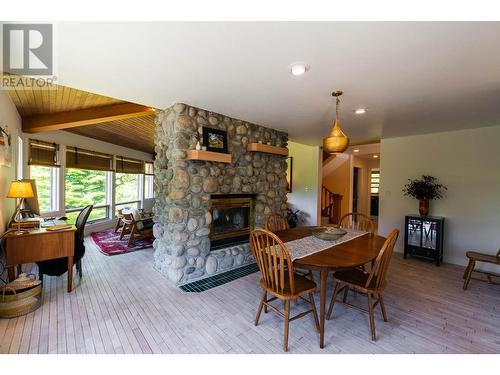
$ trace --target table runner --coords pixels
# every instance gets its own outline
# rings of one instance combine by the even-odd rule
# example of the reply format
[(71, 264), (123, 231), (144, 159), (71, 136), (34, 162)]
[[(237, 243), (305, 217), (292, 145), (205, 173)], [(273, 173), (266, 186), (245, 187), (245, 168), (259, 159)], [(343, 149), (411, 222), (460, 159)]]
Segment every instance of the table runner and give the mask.
[(342, 243), (347, 242), (361, 236), (365, 235), (368, 232), (349, 229), (345, 229), (347, 233), (339, 239), (334, 241), (329, 241), (323, 240), (311, 235), (303, 238), (287, 242), (286, 243), (292, 259), (293, 260), (299, 259)]

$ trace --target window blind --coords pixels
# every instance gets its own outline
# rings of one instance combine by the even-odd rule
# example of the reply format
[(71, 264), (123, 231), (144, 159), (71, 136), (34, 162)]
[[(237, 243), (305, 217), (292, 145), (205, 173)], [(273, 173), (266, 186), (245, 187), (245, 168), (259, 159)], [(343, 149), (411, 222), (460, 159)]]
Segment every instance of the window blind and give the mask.
[(60, 167), (58, 157), (59, 145), (55, 143), (46, 142), (33, 139), (29, 139), (29, 154), (28, 165), (35, 165), (55, 167)]
[(149, 162), (145, 162), (144, 165), (144, 171), (145, 175), (154, 175), (154, 172), (153, 163)]
[(144, 161), (139, 160), (130, 158), (126, 158), (122, 156), (116, 156), (116, 167), (115, 169), (117, 173), (123, 173), (144, 174), (145, 172)]
[(109, 154), (102, 153), (79, 148), (71, 146), (67, 146), (66, 151), (66, 168), (73, 168), (94, 170), (109, 171), (113, 171), (113, 156)]

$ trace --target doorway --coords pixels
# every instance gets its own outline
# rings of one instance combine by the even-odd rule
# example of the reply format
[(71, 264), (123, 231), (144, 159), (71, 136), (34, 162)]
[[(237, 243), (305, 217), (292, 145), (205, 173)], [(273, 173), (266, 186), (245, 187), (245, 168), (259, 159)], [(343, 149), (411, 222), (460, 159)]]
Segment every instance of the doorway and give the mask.
[(353, 169), (353, 173), (352, 194), (353, 194), (352, 201), (352, 212), (358, 212), (359, 204), (359, 186), (360, 186), (359, 182), (359, 178), (361, 174), (360, 169), (359, 167), (354, 167)]

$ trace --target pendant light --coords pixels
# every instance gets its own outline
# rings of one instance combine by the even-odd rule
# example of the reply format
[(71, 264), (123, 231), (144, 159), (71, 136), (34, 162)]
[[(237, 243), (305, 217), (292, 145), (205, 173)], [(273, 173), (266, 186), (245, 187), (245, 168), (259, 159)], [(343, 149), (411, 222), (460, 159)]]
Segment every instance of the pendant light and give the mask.
[(348, 147), (349, 143), (349, 139), (340, 128), (338, 118), (340, 100), (339, 97), (344, 93), (341, 91), (333, 91), (332, 96), (336, 97), (336, 115), (334, 123), (332, 127), (328, 136), (323, 139), (323, 150), (330, 154), (336, 154), (343, 153)]

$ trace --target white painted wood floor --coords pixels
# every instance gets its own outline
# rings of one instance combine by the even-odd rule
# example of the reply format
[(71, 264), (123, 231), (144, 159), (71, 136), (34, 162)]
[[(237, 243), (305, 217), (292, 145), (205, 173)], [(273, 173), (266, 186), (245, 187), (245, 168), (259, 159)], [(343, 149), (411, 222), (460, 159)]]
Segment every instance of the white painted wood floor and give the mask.
[[(187, 294), (172, 286), (153, 269), (153, 250), (149, 249), (128, 254), (110, 257), (100, 254), (91, 239), (86, 239), (87, 252), (83, 260), (84, 276), (82, 280), (74, 275), (74, 290), (69, 295), (66, 291), (66, 276), (45, 278), (43, 304), (36, 312), (16, 319), (0, 319), (0, 353), (282, 353), (281, 339), (283, 331), (281, 318), (272, 312), (262, 315), (260, 326), (254, 327), (253, 322), (260, 294), (257, 273), (200, 294)], [(412, 259), (404, 260), (401, 254), (394, 254), (389, 275), (389, 285), (385, 298), (390, 322), (384, 323), (377, 307), (376, 327), (379, 340), (371, 342), (369, 335), (368, 316), (339, 304), (335, 307), (334, 318), (326, 323), (326, 347), (321, 351), (310, 315), (291, 323), (289, 345), (290, 353), (500, 353), (500, 286), (472, 281), (468, 291), (461, 290), (463, 268), (446, 264), (438, 268), (433, 263)], [(359, 295), (350, 299), (365, 304), (366, 299)]]

